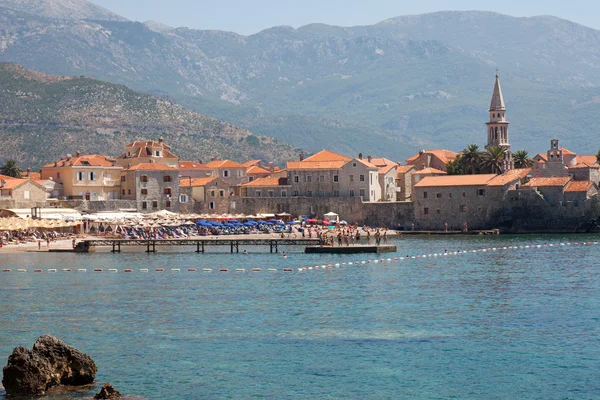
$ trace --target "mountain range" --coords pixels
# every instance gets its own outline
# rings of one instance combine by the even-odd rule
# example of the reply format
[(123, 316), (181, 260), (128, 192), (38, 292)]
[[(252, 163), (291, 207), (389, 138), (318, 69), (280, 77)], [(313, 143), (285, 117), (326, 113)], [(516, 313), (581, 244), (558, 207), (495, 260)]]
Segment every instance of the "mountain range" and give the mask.
[(70, 77), (50, 75), (29, 70), (14, 64), (0, 63), (0, 160), (15, 158), (21, 165), (34, 168), (78, 151), (118, 156), (123, 152), (126, 144), (139, 139), (157, 139), (161, 136), (183, 160), (208, 161), (211, 157), (236, 159), (242, 161), (253, 159), (273, 160), (279, 164), (297, 157), (298, 152), (288, 145), (268, 137), (255, 136), (245, 130), (225, 122), (190, 111), (165, 99), (133, 91), (124, 86), (83, 77)]
[(457, 151), (472, 143), (485, 144), (488, 109), (496, 68), (501, 76), (513, 148), (541, 152), (546, 150), (550, 139), (557, 136), (565, 147), (582, 152), (597, 151), (596, 121), (600, 116), (600, 31), (550, 16), (519, 18), (482, 11), (452, 11), (393, 18), (371, 26), (345, 27), (313, 24), (297, 28), (279, 26), (248, 36), (222, 31), (175, 28), (153, 22), (140, 23), (97, 11), (83, 0), (35, 0), (42, 4), (80, 4), (81, 13), (57, 17), (44, 7), (19, 8), (20, 0), (0, 0), (0, 61), (14, 62), (36, 70), (59, 75), (83, 75), (129, 86), (135, 90), (157, 95), (196, 111), (236, 124), (258, 135), (269, 135), (297, 147), (316, 151), (325, 148), (349, 154), (366, 153), (402, 160), (422, 148), (448, 148)]

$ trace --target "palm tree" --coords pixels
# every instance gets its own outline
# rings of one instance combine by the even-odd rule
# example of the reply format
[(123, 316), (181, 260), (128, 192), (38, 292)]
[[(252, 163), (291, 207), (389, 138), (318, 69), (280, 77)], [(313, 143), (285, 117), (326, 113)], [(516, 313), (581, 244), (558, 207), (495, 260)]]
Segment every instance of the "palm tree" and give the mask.
[(505, 151), (502, 147), (494, 146), (488, 148), (486, 152), (483, 155), (483, 159), (485, 168), (491, 173), (497, 174), (502, 172), (502, 163), (504, 159), (505, 155)]
[(534, 162), (528, 155), (528, 152), (524, 150), (519, 150), (514, 153), (513, 152), (513, 156), (515, 167), (516, 168), (528, 168), (533, 166)]
[(454, 160), (450, 161), (446, 164), (446, 172), (450, 175), (463, 175), (464, 173), (463, 168), (462, 155), (458, 154), (456, 158)]
[(4, 175), (9, 176), (15, 178), (21, 178), (22, 170), (17, 164), (15, 160), (7, 160), (4, 165), (3, 164), (0, 168), (0, 172)]
[(479, 146), (475, 144), (470, 144), (462, 153), (462, 157), (461, 157), (463, 164), (463, 169), (471, 174), (477, 173), (476, 172), (481, 169), (482, 159), (482, 155), (480, 151)]

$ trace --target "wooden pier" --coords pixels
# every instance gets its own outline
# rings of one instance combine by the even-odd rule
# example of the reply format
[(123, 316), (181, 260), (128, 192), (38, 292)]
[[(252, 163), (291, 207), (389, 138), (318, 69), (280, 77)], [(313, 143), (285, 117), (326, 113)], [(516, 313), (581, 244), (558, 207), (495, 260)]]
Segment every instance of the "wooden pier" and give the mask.
[(146, 247), (146, 253), (156, 253), (156, 246), (195, 246), (195, 253), (205, 253), (206, 248), (212, 246), (229, 247), (231, 253), (239, 253), (239, 246), (268, 246), (271, 253), (279, 253), (279, 246), (317, 246), (321, 243), (319, 239), (308, 239), (304, 238), (300, 239), (276, 238), (262, 239), (236, 239), (216, 238), (214, 239), (98, 239), (84, 240), (78, 243), (75, 252), (93, 252), (96, 247), (111, 247), (113, 253), (121, 253), (122, 247), (135, 246), (141, 246)]
[(309, 246), (305, 248), (305, 253), (310, 254), (353, 254), (376, 253), (374, 254), (383, 253), (396, 252), (397, 247), (393, 245), (353, 245), (351, 246), (340, 246), (336, 247), (328, 246)]

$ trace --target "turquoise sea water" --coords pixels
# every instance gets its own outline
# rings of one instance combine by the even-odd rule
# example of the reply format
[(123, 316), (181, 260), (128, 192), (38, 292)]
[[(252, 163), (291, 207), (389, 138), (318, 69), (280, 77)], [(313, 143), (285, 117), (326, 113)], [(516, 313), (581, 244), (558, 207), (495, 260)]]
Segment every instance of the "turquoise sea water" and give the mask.
[[(101, 254), (0, 254), (0, 268), (13, 268), (12, 273), (0, 273), (0, 359), (3, 363), (16, 345), (31, 346), (38, 336), (49, 332), (92, 356), (99, 367), (98, 383), (109, 381), (122, 392), (152, 399), (403, 399), (591, 399), (600, 397), (600, 245), (547, 247), (462, 254), (454, 256), (353, 265), (299, 272), (295, 268), (372, 259), (374, 255), (340, 256), (292, 254), (286, 259), (273, 254), (192, 254), (190, 248), (150, 255), (143, 253)], [(597, 240), (598, 236), (503, 236), (487, 237), (402, 238), (396, 242), (400, 251), (384, 258), (503, 246)], [(98, 387), (76, 393), (62, 394), (55, 398), (89, 397)], [(135, 273), (107, 273), (107, 268), (134, 268)], [(63, 268), (88, 268), (88, 273), (59, 272)], [(282, 273), (282, 267), (294, 267), (293, 273)], [(200, 271), (204, 267), (215, 268), (213, 274)], [(263, 267), (260, 273), (249, 272), (251, 267)], [(45, 273), (33, 274), (33, 268), (43, 268)], [(198, 267), (198, 272), (186, 272), (187, 267)], [(16, 268), (27, 268), (28, 273), (16, 273)], [(47, 268), (58, 268), (58, 273), (46, 273)], [(93, 268), (105, 268), (103, 273), (91, 272)], [(150, 273), (136, 272), (140, 268), (150, 268)], [(224, 265), (230, 272), (216, 272)], [(246, 272), (233, 272), (235, 268), (246, 268)], [(266, 268), (278, 268), (279, 272), (267, 272)], [(166, 273), (152, 271), (164, 266)]]

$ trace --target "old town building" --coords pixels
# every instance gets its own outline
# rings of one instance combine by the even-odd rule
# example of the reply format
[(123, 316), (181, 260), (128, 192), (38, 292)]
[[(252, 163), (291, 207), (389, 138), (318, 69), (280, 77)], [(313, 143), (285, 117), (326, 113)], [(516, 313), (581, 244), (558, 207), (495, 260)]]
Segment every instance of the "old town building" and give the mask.
[(90, 201), (96, 201), (115, 200), (120, 198), (119, 194), (120, 188), (120, 179), (122, 167), (118, 166), (115, 160), (105, 156), (95, 154), (87, 155), (80, 155), (78, 151), (76, 156), (67, 155), (65, 158), (43, 166), (40, 170), (41, 180), (46, 180), (51, 179), (55, 182), (62, 184), (63, 195), (68, 199), (82, 199)]
[(176, 155), (171, 152), (171, 147), (166, 144), (162, 137), (157, 141), (135, 141), (127, 145), (123, 154), (116, 159), (118, 164), (122, 167), (127, 168), (142, 163), (150, 163), (150, 162), (163, 164), (172, 167), (177, 168), (179, 159)]
[(179, 195), (179, 182), (178, 169), (164, 164), (151, 162), (153, 163), (140, 163), (123, 170), (121, 177), (121, 198), (125, 200), (135, 200), (137, 204), (137, 209), (142, 212), (150, 212), (164, 209), (172, 211), (178, 211)]

